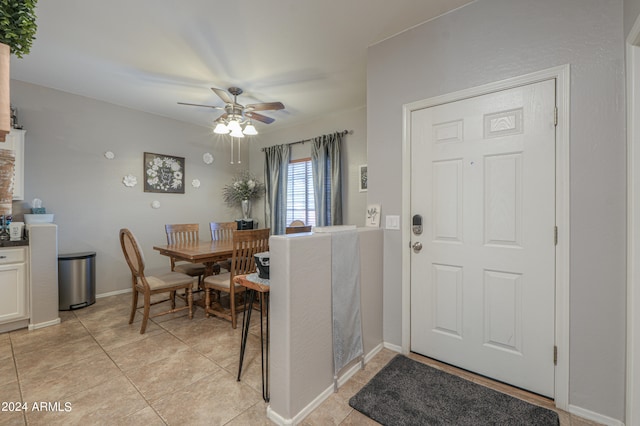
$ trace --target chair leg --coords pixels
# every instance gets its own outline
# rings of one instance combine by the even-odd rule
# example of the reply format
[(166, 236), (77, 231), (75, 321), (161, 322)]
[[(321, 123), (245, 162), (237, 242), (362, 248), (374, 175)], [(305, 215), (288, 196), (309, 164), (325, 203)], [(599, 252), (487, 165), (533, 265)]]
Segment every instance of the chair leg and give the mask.
[(132, 324), (134, 320), (135, 314), (137, 309), (138, 297), (138, 292), (134, 287), (132, 297), (132, 304), (129, 322), (129, 324)]
[(172, 310), (175, 309), (176, 303), (175, 305), (175, 301), (176, 291), (172, 291), (170, 292), (171, 308)]
[(189, 307), (189, 319), (193, 319), (193, 292), (191, 288), (187, 289), (187, 299), (188, 299), (187, 303)]
[(150, 313), (150, 294), (145, 292), (144, 297), (144, 304), (143, 317), (140, 334), (144, 334), (145, 333), (148, 320)]
[(237, 327), (236, 308), (235, 305), (235, 290), (232, 285), (232, 287), (230, 293), (230, 310), (232, 326), (233, 329), (236, 329)]
[(204, 289), (205, 295), (205, 305), (204, 303), (205, 317), (208, 318), (209, 318), (210, 315), (208, 310), (209, 310), (211, 302), (211, 300), (210, 289), (209, 289), (205, 287)]

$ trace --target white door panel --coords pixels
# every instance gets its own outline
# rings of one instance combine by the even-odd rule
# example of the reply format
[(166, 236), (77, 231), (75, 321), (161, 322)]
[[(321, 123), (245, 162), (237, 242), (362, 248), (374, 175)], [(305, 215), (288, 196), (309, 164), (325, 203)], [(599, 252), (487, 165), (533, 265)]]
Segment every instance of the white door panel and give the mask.
[(411, 350), (553, 398), (554, 390), (553, 348), (554, 344), (555, 246), (554, 237), (555, 215), (555, 79), (414, 111), (411, 115), (411, 213), (423, 216), (423, 235), (412, 235), (412, 242), (421, 242), (424, 248), (411, 256)]

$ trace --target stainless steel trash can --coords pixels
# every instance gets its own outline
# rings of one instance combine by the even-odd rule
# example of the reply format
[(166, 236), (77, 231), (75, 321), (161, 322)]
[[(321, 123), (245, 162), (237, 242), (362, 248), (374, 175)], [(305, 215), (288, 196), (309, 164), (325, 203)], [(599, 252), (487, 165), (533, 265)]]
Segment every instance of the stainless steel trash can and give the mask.
[(83, 252), (81, 253), (63, 254), (58, 256), (58, 275), (59, 297), (59, 310), (64, 311), (77, 309), (85, 307), (95, 303), (95, 252)]

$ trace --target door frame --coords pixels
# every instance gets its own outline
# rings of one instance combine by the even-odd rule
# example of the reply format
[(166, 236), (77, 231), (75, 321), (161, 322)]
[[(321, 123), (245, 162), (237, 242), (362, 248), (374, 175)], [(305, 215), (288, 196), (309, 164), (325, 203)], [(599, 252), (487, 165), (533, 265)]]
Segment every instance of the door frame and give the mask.
[(640, 209), (640, 126), (638, 122), (640, 115), (640, 55), (640, 17), (638, 17), (627, 37), (626, 44), (627, 143), (627, 294), (627, 370), (625, 423), (629, 425), (637, 424), (640, 417), (640, 379), (637, 374), (640, 367), (640, 308), (640, 291), (637, 287), (638, 277), (640, 273), (640, 222), (636, 217)]
[(402, 229), (402, 269), (401, 273), (402, 291), (402, 352), (407, 355), (410, 351), (410, 328), (411, 324), (410, 299), (411, 285), (410, 250), (411, 236), (410, 229), (411, 217), (410, 202), (411, 186), (411, 141), (410, 137), (411, 113), (416, 110), (453, 102), (556, 78), (556, 102), (558, 110), (558, 122), (556, 128), (556, 224), (558, 228), (558, 242), (556, 247), (555, 332), (555, 343), (557, 347), (557, 364), (555, 368), (555, 407), (568, 411), (569, 379), (569, 328), (570, 236), (570, 162), (570, 132), (570, 66), (567, 64), (540, 71), (410, 103), (403, 105), (402, 166), (402, 216), (404, 225)]

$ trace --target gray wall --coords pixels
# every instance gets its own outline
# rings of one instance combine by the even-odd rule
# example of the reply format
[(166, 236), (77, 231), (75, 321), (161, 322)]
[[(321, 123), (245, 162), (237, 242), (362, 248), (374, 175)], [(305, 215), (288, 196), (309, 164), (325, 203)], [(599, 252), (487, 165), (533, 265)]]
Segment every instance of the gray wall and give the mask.
[[(362, 108), (324, 117), (299, 126), (262, 133), (252, 141), (242, 141), (241, 163), (230, 164), (229, 145), (208, 129), (47, 88), (11, 80), (12, 104), (18, 108), (18, 122), (27, 130), (25, 148), (25, 202), (13, 202), (14, 220), (21, 220), (21, 214), (29, 211), (33, 198), (41, 198), (48, 212), (54, 213), (59, 232), (59, 253), (96, 251), (97, 293), (101, 294), (130, 288), (130, 278), (118, 243), (118, 229), (128, 227), (135, 233), (143, 248), (148, 266), (153, 271), (168, 266), (168, 259), (153, 250), (153, 245), (164, 243), (164, 223), (200, 223), (200, 239), (209, 239), (208, 222), (216, 220), (221, 222), (241, 217), (239, 209), (228, 208), (221, 200), (221, 189), (240, 170), (250, 168), (262, 181), (264, 160), (260, 147), (289, 142), (345, 129), (354, 130), (354, 134), (345, 136), (344, 163), (345, 182), (344, 197), (344, 211), (345, 223), (364, 225), (366, 194), (358, 192), (358, 165), (366, 163), (366, 108)], [(142, 167), (144, 151), (185, 157), (186, 194), (144, 193)], [(263, 201), (257, 201), (253, 207), (254, 215), (264, 227)], [(294, 158), (309, 156), (309, 144), (294, 146)], [(133, 188), (126, 188), (121, 179), (128, 174), (136, 176), (139, 184)], [(205, 152), (213, 153), (215, 162), (207, 166), (201, 159)], [(103, 153), (108, 150), (115, 152), (115, 160), (105, 160)], [(201, 187), (195, 190), (190, 183), (195, 177), (201, 181)], [(155, 210), (149, 206), (154, 199), (160, 201), (162, 208)]]
[[(200, 223), (200, 239), (209, 239), (208, 223), (213, 220), (226, 221), (239, 216), (239, 212), (228, 208), (221, 202), (221, 189), (241, 167), (228, 164), (229, 146), (216, 139), (208, 129), (62, 92), (11, 80), (11, 101), (18, 109), (18, 121), (26, 128), (25, 159), (25, 202), (14, 202), (15, 221), (20, 219), (20, 212), (28, 211), (34, 198), (41, 198), (47, 211), (54, 214), (58, 229), (59, 253), (96, 251), (97, 294), (130, 288), (130, 276), (119, 245), (118, 232), (121, 227), (129, 227), (137, 237), (144, 251), (148, 267), (154, 269), (169, 267), (169, 260), (152, 249), (153, 245), (166, 243), (164, 228), (165, 223)], [(143, 191), (143, 152), (151, 152), (185, 157), (185, 194), (167, 194), (147, 193)], [(133, 188), (126, 188), (121, 179), (128, 174), (136, 176), (139, 184)], [(206, 151), (212, 153), (216, 159), (212, 165), (206, 165), (201, 158)], [(106, 160), (103, 154), (108, 150), (115, 152), (115, 160)], [(195, 190), (190, 183), (195, 177), (201, 181), (201, 187)], [(160, 201), (162, 207), (156, 210), (149, 206), (154, 199)]]
[[(264, 154), (261, 149), (269, 146), (309, 139), (324, 134), (345, 130), (353, 130), (353, 134), (346, 135), (343, 140), (343, 218), (344, 224), (353, 224), (364, 227), (367, 197), (367, 192), (359, 192), (359, 165), (366, 164), (367, 152), (366, 123), (366, 107), (353, 110), (344, 111), (319, 118), (303, 124), (286, 128), (280, 128), (260, 135), (250, 143), (249, 152), (251, 168), (252, 172), (262, 180), (264, 173)], [(292, 145), (292, 159), (296, 159), (310, 157), (310, 143)], [(251, 216), (259, 219), (260, 224), (264, 224), (264, 205), (262, 201), (254, 204)]]
[[(624, 419), (625, 379), (625, 303), (626, 187), (623, 25), (623, 0), (479, 0), (471, 4), (371, 47), (368, 53), (367, 125), (369, 169), (369, 199), (382, 202), (383, 215), (400, 214), (406, 223), (408, 212), (401, 212), (401, 173), (402, 105), (411, 102), (565, 64), (571, 64), (571, 151), (570, 362), (569, 404), (617, 419)], [(401, 346), (401, 234), (396, 231), (385, 231), (384, 276), (384, 340)]]

